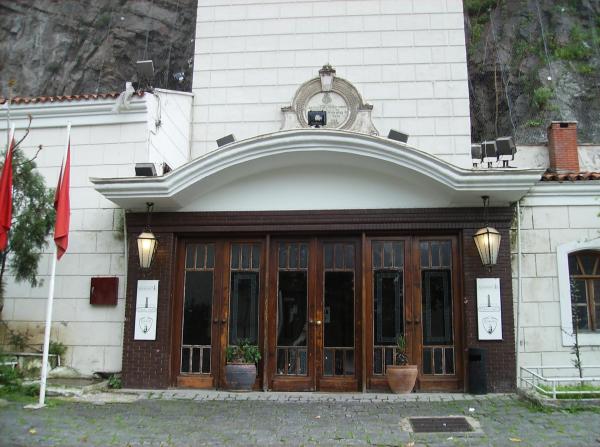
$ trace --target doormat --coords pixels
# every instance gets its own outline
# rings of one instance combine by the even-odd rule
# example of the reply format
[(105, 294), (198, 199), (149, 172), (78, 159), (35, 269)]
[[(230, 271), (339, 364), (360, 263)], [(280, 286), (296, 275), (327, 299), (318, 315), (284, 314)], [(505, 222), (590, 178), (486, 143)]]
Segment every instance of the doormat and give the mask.
[(455, 416), (445, 416), (441, 417), (411, 417), (402, 419), (400, 423), (403, 430), (415, 433), (431, 434), (442, 433), (451, 433), (458, 436), (483, 435), (480, 424), (473, 417)]

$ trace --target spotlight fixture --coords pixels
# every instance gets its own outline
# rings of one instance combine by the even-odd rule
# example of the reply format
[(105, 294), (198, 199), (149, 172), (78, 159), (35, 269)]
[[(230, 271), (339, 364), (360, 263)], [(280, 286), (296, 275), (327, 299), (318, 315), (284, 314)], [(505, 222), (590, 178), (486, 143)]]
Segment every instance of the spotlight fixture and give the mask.
[(153, 177), (157, 175), (155, 165), (152, 163), (136, 163), (135, 166), (135, 175), (138, 176), (142, 176)]
[(471, 156), (473, 164), (473, 167), (477, 167), (483, 160), (482, 145), (480, 144), (472, 144), (471, 147)]
[(392, 129), (391, 128), (388, 134), (388, 138), (397, 141), (404, 143), (407, 143), (409, 136), (408, 134)]
[(504, 168), (509, 168), (509, 161), (514, 161), (514, 157), (517, 150), (513, 139), (510, 135), (509, 137), (502, 137), (496, 139), (496, 144), (498, 159), (502, 161)]
[(233, 134), (229, 134), (229, 135), (223, 137), (216, 140), (218, 147), (221, 147), (231, 143), (235, 142), (236, 140)]
[(482, 143), (482, 155), (483, 161), (487, 162), (487, 168), (491, 168), (493, 162), (497, 161), (497, 150), (495, 141), (486, 141)]
[(152, 90), (152, 86), (154, 79), (154, 68), (152, 60), (146, 60), (142, 61), (136, 61), (136, 69), (138, 77), (138, 80), (140, 87), (146, 90)]
[(308, 124), (310, 127), (319, 128), (325, 126), (327, 123), (327, 116), (326, 111), (308, 111)]
[(474, 242), (477, 248), (483, 265), (490, 271), (495, 264), (496, 266), (501, 238), (500, 234), (496, 229), (489, 226), (488, 223), (488, 214), (489, 196), (481, 196), (484, 204), (484, 227), (478, 230), (473, 236)]

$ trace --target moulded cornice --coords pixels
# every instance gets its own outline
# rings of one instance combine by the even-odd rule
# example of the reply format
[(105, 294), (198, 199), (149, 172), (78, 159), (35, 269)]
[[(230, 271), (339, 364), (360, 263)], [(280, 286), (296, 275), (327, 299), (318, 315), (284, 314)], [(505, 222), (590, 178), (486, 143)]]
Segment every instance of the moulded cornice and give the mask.
[(423, 181), (444, 185), (464, 200), (458, 200), (454, 206), (479, 205), (481, 195), (491, 195), (496, 205), (506, 205), (520, 199), (541, 177), (542, 170), (517, 170), (513, 169), (483, 170), (462, 169), (406, 144), (385, 138), (332, 129), (297, 129), (259, 136), (232, 144), (196, 159), (162, 177), (152, 177), (114, 178), (110, 179), (92, 178), (95, 188), (108, 199), (125, 208), (142, 209), (146, 201), (154, 201), (160, 209), (177, 209), (187, 204), (181, 199), (190, 188), (201, 188), (203, 180), (223, 172), (229, 168), (246, 163), (285, 154), (309, 155), (313, 153), (344, 154), (368, 161), (376, 161), (395, 170), (406, 170), (423, 177)]
[(600, 181), (590, 180), (584, 180), (573, 182), (540, 182), (533, 187), (523, 201), (524, 206), (570, 206), (578, 205), (582, 206), (589, 205), (596, 205), (600, 206)]
[[(74, 126), (100, 125), (107, 124), (123, 124), (147, 121), (147, 103), (145, 97), (136, 97), (131, 101), (129, 108), (117, 113), (113, 111), (115, 99), (74, 100), (70, 101), (20, 104), (14, 104), (10, 106), (10, 118), (17, 128), (27, 128), (28, 114), (33, 117), (31, 128), (64, 127), (67, 120)], [(0, 126), (5, 129), (8, 110), (8, 103), (5, 103), (0, 109)]]

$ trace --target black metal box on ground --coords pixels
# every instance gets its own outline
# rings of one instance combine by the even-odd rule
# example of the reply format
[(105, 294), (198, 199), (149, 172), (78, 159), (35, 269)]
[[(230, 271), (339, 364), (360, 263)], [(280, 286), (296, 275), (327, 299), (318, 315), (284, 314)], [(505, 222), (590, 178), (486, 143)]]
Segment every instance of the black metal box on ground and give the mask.
[(468, 392), (472, 394), (485, 394), (488, 392), (486, 366), (487, 362), (486, 357), (486, 350), (482, 348), (468, 348)]

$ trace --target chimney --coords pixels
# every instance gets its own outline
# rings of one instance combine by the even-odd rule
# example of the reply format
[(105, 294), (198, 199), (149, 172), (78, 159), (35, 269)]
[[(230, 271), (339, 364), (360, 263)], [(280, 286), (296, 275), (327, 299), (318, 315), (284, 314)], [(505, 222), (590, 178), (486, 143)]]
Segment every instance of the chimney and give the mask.
[(577, 139), (577, 122), (552, 122), (548, 128), (548, 148), (550, 163), (550, 170), (557, 172), (579, 172), (579, 165)]

